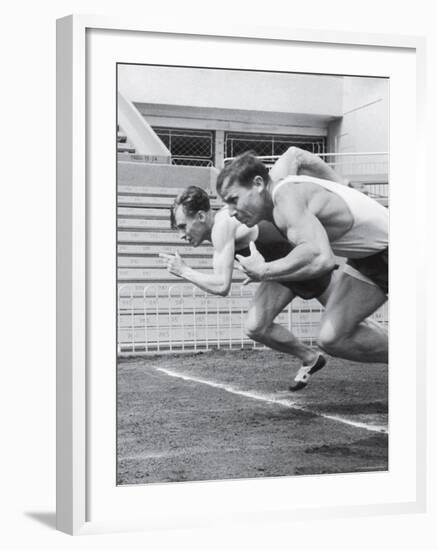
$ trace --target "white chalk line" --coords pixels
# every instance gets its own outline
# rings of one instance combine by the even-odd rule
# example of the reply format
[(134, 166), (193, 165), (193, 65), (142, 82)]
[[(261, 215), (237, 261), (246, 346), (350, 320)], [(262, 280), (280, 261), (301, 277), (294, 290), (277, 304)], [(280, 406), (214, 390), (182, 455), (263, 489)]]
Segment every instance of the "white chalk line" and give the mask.
[(374, 432), (388, 434), (388, 429), (384, 426), (373, 425), (360, 422), (355, 422), (345, 418), (337, 416), (320, 413), (303, 406), (299, 405), (288, 399), (279, 399), (260, 392), (239, 390), (229, 385), (190, 376), (167, 369), (156, 367), (156, 370), (164, 373), (169, 376), (205, 385), (226, 391), (229, 393), (264, 402), (274, 404), (288, 408), (303, 411), (333, 421)]

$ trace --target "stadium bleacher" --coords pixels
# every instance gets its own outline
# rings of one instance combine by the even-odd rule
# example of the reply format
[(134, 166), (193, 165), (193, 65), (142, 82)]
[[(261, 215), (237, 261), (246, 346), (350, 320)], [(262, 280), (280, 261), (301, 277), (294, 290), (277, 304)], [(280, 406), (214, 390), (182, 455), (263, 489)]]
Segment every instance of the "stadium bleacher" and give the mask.
[[(188, 246), (170, 226), (170, 208), (176, 196), (184, 188), (165, 185), (162, 180), (169, 178), (169, 170), (173, 172), (172, 182), (181, 181), (181, 171), (186, 183), (187, 167), (169, 166), (143, 163), (134, 169), (141, 171), (141, 177), (133, 179), (128, 167), (122, 165), (131, 162), (130, 154), (118, 161), (117, 211), (118, 317), (118, 333), (119, 351), (136, 352), (160, 351), (168, 349), (208, 349), (214, 345), (247, 341), (252, 344), (244, 335), (242, 320), (253, 291), (240, 286), (244, 274), (234, 269), (234, 292), (229, 298), (209, 296), (168, 272), (158, 254), (162, 252), (174, 253), (177, 249), (188, 264), (195, 269), (209, 270), (212, 263), (212, 247), (207, 242), (196, 248)], [(209, 192), (213, 209), (218, 209), (221, 203), (211, 192), (211, 181), (215, 180), (210, 168), (188, 167), (188, 174), (195, 174), (194, 180)]]

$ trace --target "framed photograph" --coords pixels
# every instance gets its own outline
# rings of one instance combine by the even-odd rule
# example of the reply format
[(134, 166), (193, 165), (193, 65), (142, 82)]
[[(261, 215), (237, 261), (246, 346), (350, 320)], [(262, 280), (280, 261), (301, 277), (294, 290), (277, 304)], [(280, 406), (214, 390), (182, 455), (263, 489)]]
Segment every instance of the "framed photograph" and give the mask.
[(180, 28), (84, 16), (70, 16), (57, 21), (57, 528), (70, 534), (225, 524), (240, 522), (424, 511), (426, 498), (425, 430), (424, 259), (418, 244), (423, 222), (413, 206), (426, 195), (423, 152), (424, 39), (413, 37), (328, 33), (281, 28)]

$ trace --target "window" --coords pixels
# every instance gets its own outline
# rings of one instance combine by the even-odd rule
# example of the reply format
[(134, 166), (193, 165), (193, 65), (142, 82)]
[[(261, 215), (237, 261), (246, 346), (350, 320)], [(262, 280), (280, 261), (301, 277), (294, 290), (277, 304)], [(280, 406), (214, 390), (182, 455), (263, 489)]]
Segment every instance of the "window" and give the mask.
[(178, 129), (170, 128), (154, 127), (153, 129), (158, 136), (169, 150), (172, 156), (172, 164), (178, 165), (201, 166), (214, 166), (214, 132), (209, 130)]

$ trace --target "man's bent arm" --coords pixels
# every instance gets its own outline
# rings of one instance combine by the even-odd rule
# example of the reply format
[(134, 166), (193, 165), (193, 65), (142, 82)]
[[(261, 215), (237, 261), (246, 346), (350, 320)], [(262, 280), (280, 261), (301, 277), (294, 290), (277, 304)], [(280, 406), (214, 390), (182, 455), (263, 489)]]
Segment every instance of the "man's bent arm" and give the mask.
[(236, 220), (227, 214), (217, 215), (212, 232), (212, 242), (214, 249), (212, 265), (213, 269), (213, 273), (204, 273), (185, 266), (181, 275), (185, 279), (207, 292), (215, 295), (226, 296), (229, 292), (232, 280), (234, 265), (235, 239), (237, 224)]
[(290, 147), (276, 162), (271, 169), (269, 175), (273, 182), (276, 182), (291, 175), (305, 175), (319, 178), (344, 184), (345, 182), (335, 171), (318, 156), (312, 153), (296, 147)]
[(288, 280), (295, 281), (315, 278), (328, 272), (335, 267), (335, 257), (330, 245), (328, 236), (324, 228), (316, 216), (309, 211), (301, 194), (295, 190), (291, 193), (289, 189), (280, 190), (275, 207), (275, 219), (279, 227), (283, 227), (287, 234), (288, 240), (295, 245), (292, 251), (286, 256), (272, 262), (267, 262), (264, 269), (263, 280)]
[(222, 296), (226, 296), (229, 292), (232, 280), (232, 276), (234, 264), (234, 242), (226, 244), (220, 251), (215, 251), (213, 257), (213, 273), (205, 273), (198, 271), (186, 266), (181, 275), (185, 279), (208, 293)]
[(297, 246), (286, 256), (281, 259), (265, 263), (265, 272), (261, 280), (270, 281), (300, 281), (313, 279), (323, 275), (333, 270), (335, 266), (335, 261), (333, 255), (323, 255), (319, 252), (316, 252), (309, 244), (304, 243)]

